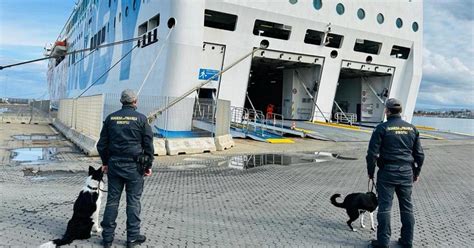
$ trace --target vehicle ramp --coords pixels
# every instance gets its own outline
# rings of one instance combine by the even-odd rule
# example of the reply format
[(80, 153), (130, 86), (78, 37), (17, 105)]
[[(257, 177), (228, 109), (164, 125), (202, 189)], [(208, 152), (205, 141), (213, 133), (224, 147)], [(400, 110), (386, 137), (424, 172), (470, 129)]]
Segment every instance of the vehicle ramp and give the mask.
[(425, 139), (446, 140), (470, 140), (474, 139), (474, 136), (467, 134), (455, 132), (439, 130), (431, 127), (419, 126), (417, 126), (417, 130), (419, 131), (420, 135), (421, 138)]
[(294, 126), (296, 130), (301, 130), (305, 132), (306, 137), (309, 137), (317, 139), (324, 140), (339, 142), (354, 142), (369, 141), (373, 129), (353, 126), (343, 124), (331, 123), (320, 122), (300, 121), (292, 121), (286, 120), (284, 123), (285, 126)]

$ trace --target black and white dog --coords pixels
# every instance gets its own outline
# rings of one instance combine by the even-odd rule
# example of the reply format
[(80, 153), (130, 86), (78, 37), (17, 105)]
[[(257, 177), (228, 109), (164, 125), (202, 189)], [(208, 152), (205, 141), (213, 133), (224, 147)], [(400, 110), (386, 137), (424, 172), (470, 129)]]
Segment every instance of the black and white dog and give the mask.
[(102, 189), (101, 188), (101, 182), (103, 182), (103, 173), (100, 167), (97, 171), (90, 165), (88, 175), (86, 179), (85, 184), (74, 204), (72, 217), (68, 223), (66, 232), (61, 239), (56, 239), (42, 245), (38, 248), (43, 248), (56, 247), (69, 244), (73, 242), (73, 240), (80, 239), (87, 239), (91, 237), (91, 230), (97, 233), (101, 233), (102, 229), (99, 223), (99, 214), (101, 202)]
[(376, 194), (372, 192), (365, 193), (354, 193), (347, 195), (342, 203), (337, 202), (336, 199), (342, 195), (338, 194), (335, 194), (330, 198), (331, 202), (334, 206), (346, 209), (346, 211), (350, 219), (347, 222), (348, 226), (350, 227), (352, 231), (358, 231), (352, 227), (352, 222), (356, 220), (361, 214), (360, 223), (362, 228), (365, 228), (364, 221), (364, 214), (366, 211), (369, 212), (371, 223), (371, 230), (375, 231), (373, 216), (373, 213), (376, 209), (378, 205), (378, 202)]

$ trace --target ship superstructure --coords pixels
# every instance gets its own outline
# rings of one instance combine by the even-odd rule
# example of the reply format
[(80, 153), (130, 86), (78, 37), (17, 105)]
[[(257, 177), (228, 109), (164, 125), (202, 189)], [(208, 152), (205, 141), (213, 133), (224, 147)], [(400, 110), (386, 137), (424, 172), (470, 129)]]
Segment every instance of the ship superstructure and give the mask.
[[(49, 61), (48, 80), (52, 99), (72, 98), (81, 95), (116, 94), (126, 88), (139, 90), (141, 95), (152, 97), (177, 97), (206, 80), (254, 49), (263, 47), (225, 73), (217, 77), (192, 96), (198, 99), (222, 99), (232, 101), (230, 105), (280, 114), (286, 119), (327, 121), (340, 120), (363, 123), (377, 123), (383, 121), (383, 102), (390, 97), (396, 97), (404, 103), (403, 115), (406, 120), (411, 120), (421, 79), (423, 5), (421, 0), (375, 1), (331, 0), (271, 0), (265, 1), (234, 0), (80, 0), (57, 41), (66, 42), (67, 52), (88, 48), (92, 49)], [(178, 115), (167, 118), (166, 129), (179, 131), (190, 129), (193, 103), (189, 105), (189, 116)], [(114, 42), (121, 43), (113, 46), (101, 47)]]

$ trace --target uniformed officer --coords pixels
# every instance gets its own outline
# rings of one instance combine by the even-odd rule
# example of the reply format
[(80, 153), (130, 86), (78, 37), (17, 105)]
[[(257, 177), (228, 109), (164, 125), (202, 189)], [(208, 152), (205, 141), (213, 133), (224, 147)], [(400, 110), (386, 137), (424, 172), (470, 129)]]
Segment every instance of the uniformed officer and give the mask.
[[(133, 247), (144, 242), (147, 238), (140, 233), (140, 216), (141, 206), (140, 199), (142, 194), (144, 181), (143, 176), (149, 176), (152, 174), (151, 167), (154, 152), (153, 143), (153, 136), (151, 128), (147, 121), (147, 117), (136, 111), (137, 105), (137, 95), (131, 90), (126, 89), (122, 92), (121, 97), (122, 109), (109, 115), (104, 122), (97, 148), (103, 164), (103, 170), (108, 176), (108, 195), (103, 220), (100, 225), (103, 227), (103, 243), (104, 247), (111, 247), (113, 241), (120, 198), (125, 185), (126, 196), (127, 232), (127, 247)], [(148, 156), (150, 162), (149, 167), (145, 170), (143, 175), (136, 161), (140, 157)]]
[(424, 156), (419, 137), (419, 133), (414, 126), (402, 120), (400, 114), (402, 110), (401, 102), (397, 99), (391, 98), (386, 101), (385, 107), (385, 113), (387, 116), (387, 121), (377, 126), (374, 131), (370, 140), (368, 151), (366, 156), (368, 175), (370, 179), (374, 179), (375, 165), (379, 167), (377, 178), (378, 209), (377, 218), (378, 222), (377, 239), (372, 241), (372, 247), (388, 247), (391, 234), (390, 217), (394, 192), (396, 193), (399, 203), (401, 221), (402, 225), (401, 232), (401, 236), (398, 241), (402, 247), (412, 247), (414, 227), (415, 222), (411, 197), (413, 181), (417, 183), (424, 160)]

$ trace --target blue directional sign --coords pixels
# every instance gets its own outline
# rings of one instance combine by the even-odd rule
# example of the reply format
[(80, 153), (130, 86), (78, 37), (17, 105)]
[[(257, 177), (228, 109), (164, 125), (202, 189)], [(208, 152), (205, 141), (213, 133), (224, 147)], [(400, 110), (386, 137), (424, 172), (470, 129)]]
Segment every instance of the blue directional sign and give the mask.
[[(198, 75), (199, 80), (208, 80), (214, 75), (219, 73), (219, 70), (208, 69), (200, 68), (199, 73), (199, 77)], [(217, 81), (219, 80), (219, 76), (217, 76), (213, 78), (212, 81)]]

